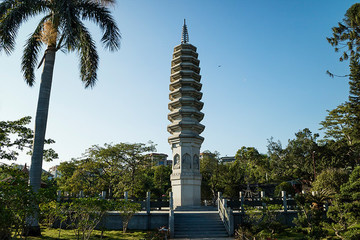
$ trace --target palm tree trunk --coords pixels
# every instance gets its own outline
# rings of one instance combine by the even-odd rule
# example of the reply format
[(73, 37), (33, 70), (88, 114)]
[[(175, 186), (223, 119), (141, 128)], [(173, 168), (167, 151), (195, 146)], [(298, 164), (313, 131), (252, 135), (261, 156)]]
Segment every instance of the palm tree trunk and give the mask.
[[(41, 81), (36, 115), (35, 122), (35, 132), (33, 146), (33, 154), (31, 160), (31, 164), (29, 178), (29, 184), (36, 193), (40, 189), (41, 181), (42, 168), (43, 154), (44, 144), (47, 122), (50, 96), (52, 81), (56, 50), (54, 47), (48, 47), (45, 53), (44, 66), (43, 71), (41, 77)], [(30, 230), (29, 235), (37, 235), (38, 231), (40, 234), (40, 228), (38, 222), (38, 218), (37, 214), (32, 217), (30, 224)]]

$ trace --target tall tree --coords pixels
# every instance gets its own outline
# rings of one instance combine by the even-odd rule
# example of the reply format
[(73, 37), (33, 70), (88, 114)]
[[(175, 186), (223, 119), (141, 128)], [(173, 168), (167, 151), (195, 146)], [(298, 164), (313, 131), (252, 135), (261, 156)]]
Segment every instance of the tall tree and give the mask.
[(158, 198), (163, 196), (164, 195), (168, 194), (169, 191), (171, 191), (171, 185), (170, 176), (172, 172), (172, 170), (171, 165), (163, 166), (165, 165), (161, 165), (159, 166), (155, 166), (154, 169), (154, 174), (153, 178), (154, 186), (152, 191), (154, 191)]
[(88, 194), (93, 196), (98, 194), (102, 191), (107, 191), (109, 197), (121, 197), (124, 191), (130, 191), (130, 195), (138, 197), (142, 194), (145, 196), (146, 190), (150, 190), (152, 183), (152, 178), (146, 173), (145, 169), (151, 169), (150, 159), (146, 155), (146, 153), (156, 151), (155, 146), (138, 143), (133, 144), (127, 143), (119, 143), (117, 144), (105, 144), (104, 146), (94, 145), (86, 151), (82, 158), (68, 162), (61, 163), (59, 169), (61, 176), (59, 180), (60, 187), (64, 190), (72, 192), (78, 192), (81, 190)]
[(350, 109), (351, 107), (349, 103), (345, 103), (340, 105), (334, 109), (328, 112), (328, 116), (325, 117), (325, 120), (320, 123), (323, 127), (319, 130), (325, 130), (325, 138), (329, 139), (333, 139), (337, 141), (344, 140), (351, 146), (354, 142), (355, 138), (353, 129), (354, 127), (354, 120), (355, 116), (351, 113)]
[(307, 128), (295, 133), (295, 138), (288, 141), (287, 148), (283, 149), (280, 142), (275, 142), (271, 139), (269, 140), (268, 151), (272, 173), (272, 178), (275, 180), (285, 180), (302, 179), (310, 181), (313, 181), (315, 177), (315, 171), (318, 172), (324, 168), (322, 156), (323, 154), (323, 149), (317, 142), (318, 134), (314, 134)]
[(256, 148), (252, 147), (248, 147), (242, 146), (237, 152), (235, 156), (235, 158), (240, 164), (244, 165), (244, 166), (246, 170), (245, 175), (245, 179), (244, 179), (246, 183), (262, 183), (267, 181), (268, 172), (267, 171), (269, 168), (269, 163), (267, 155), (263, 154), (260, 154)]
[(356, 142), (360, 142), (360, 64), (359, 60), (360, 54), (358, 53), (351, 57), (350, 64), (350, 69), (349, 82), (350, 88), (349, 95), (350, 109), (350, 113), (354, 116), (353, 123), (354, 126), (353, 131), (356, 138)]
[(331, 134), (334, 139), (338, 140), (338, 136), (344, 136), (349, 149), (348, 155), (352, 158), (356, 166), (360, 161), (360, 64), (359, 60), (360, 56), (360, 3), (354, 3), (346, 12), (343, 21), (338, 23), (338, 26), (332, 28), (333, 33), (332, 37), (327, 38), (328, 42), (334, 47), (336, 52), (343, 51), (339, 61), (347, 60), (350, 56), (349, 70), (350, 68), (349, 81), (350, 88), (349, 95), (349, 101), (341, 105), (335, 109), (329, 112), (329, 116), (322, 122), (323, 128), (327, 130), (327, 135)]
[(346, 60), (350, 57), (355, 57), (360, 51), (360, 3), (356, 3), (350, 7), (345, 14), (345, 17), (342, 22), (339, 22), (337, 27), (332, 27), (333, 36), (327, 38), (328, 42), (334, 47), (336, 52), (343, 51), (341, 56), (339, 60), (341, 61)]
[[(44, 64), (41, 80), (40, 89), (35, 122), (35, 132), (30, 174), (30, 184), (34, 191), (38, 191), (40, 187), (44, 142), (47, 123), (48, 111), (55, 59), (56, 52), (61, 49), (67, 52), (77, 51), (80, 57), (80, 78), (85, 83), (85, 88), (94, 86), (97, 79), (97, 71), (99, 58), (96, 49), (95, 43), (90, 34), (83, 21), (88, 20), (95, 22), (101, 29), (103, 33), (102, 42), (106, 48), (112, 51), (118, 49), (120, 45), (120, 34), (115, 22), (106, 6), (102, 4), (115, 1), (81, 0), (5, 0), (0, 3), (0, 51), (4, 51), (9, 55), (14, 49), (16, 36), (20, 25), (31, 17), (42, 14), (43, 16), (35, 29), (26, 42), (22, 59), (22, 71), (26, 82), (29, 86), (33, 86), (35, 81), (34, 70), (37, 64), (42, 45), (46, 45), (46, 50), (39, 64)], [(39, 228), (37, 223), (34, 223), (34, 227)]]
[(226, 174), (225, 166), (220, 162), (220, 155), (218, 151), (212, 152), (205, 150), (202, 154), (200, 161), (200, 172), (202, 175), (202, 185), (201, 189), (202, 193), (202, 199), (207, 200), (211, 199), (215, 203), (217, 196), (217, 192), (223, 192), (224, 175)]
[(349, 99), (350, 113), (355, 115), (353, 122), (355, 125), (353, 130), (357, 136), (358, 139), (360, 139), (360, 65), (359, 61), (360, 53), (360, 3), (356, 3), (350, 7), (345, 14), (343, 21), (338, 23), (338, 27), (333, 27), (332, 29), (333, 33), (332, 37), (327, 38), (328, 42), (333, 46), (336, 52), (340, 50), (343, 51), (339, 61), (347, 60), (350, 55), (350, 61), (349, 65), (350, 69), (349, 80), (350, 89), (349, 94)]

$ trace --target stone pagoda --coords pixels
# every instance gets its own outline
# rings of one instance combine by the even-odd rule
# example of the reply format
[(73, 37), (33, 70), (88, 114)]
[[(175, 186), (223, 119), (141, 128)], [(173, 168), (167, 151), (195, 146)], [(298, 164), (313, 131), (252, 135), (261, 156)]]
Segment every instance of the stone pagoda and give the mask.
[(171, 180), (174, 207), (193, 206), (200, 206), (201, 200), (201, 180), (199, 156), (200, 156), (200, 148), (204, 138), (198, 135), (204, 131), (205, 126), (199, 123), (205, 115), (201, 112), (204, 103), (200, 101), (202, 97), (200, 78), (201, 80), (198, 56), (196, 51), (196, 47), (189, 43), (189, 37), (185, 20), (184, 21), (181, 44), (174, 48), (173, 57), (171, 64), (170, 89), (169, 97), (170, 101), (168, 107), (170, 111), (167, 118), (172, 122), (167, 128), (171, 136), (167, 139), (172, 148), (173, 160)]

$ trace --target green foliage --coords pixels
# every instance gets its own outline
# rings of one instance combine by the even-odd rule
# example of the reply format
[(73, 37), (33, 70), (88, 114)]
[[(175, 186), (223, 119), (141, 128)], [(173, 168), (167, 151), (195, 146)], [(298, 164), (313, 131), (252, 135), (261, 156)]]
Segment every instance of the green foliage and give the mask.
[(131, 144), (127, 143), (120, 143), (118, 144), (106, 144), (102, 147), (97, 145), (93, 146), (86, 151), (82, 158), (78, 159), (74, 159), (69, 162), (65, 162), (61, 163), (58, 169), (62, 174), (58, 181), (61, 190), (76, 193), (83, 191), (85, 195), (96, 196), (103, 191), (107, 191), (108, 198), (117, 197), (121, 197), (125, 191), (129, 191), (130, 196), (139, 197), (145, 197), (147, 191), (156, 190), (156, 194), (164, 195), (170, 186), (170, 167), (152, 167), (153, 163), (146, 153), (151, 152), (156, 150), (153, 144), (148, 145), (140, 143)]
[(315, 192), (312, 194), (309, 193), (296, 195), (295, 198), (297, 205), (299, 209), (298, 217), (294, 221), (294, 222), (298, 228), (306, 233), (306, 239), (320, 239), (325, 236), (326, 236), (327, 232), (324, 227), (324, 222), (326, 214), (324, 206), (331, 198), (332, 194), (325, 190), (319, 192)]
[(284, 191), (285, 191), (287, 195), (291, 194), (293, 197), (295, 194), (295, 190), (291, 183), (287, 182), (281, 182), (280, 184), (276, 186), (274, 193), (275, 196), (281, 196), (281, 192)]
[(72, 180), (72, 177), (75, 171), (78, 166), (78, 162), (74, 159), (70, 160), (72, 161), (67, 161), (61, 162), (57, 169), (61, 174), (60, 175), (57, 179), (58, 184), (60, 189), (63, 191), (72, 192), (77, 190), (73, 190), (73, 184), (75, 184), (77, 182)]
[(69, 52), (78, 51), (80, 60), (80, 72), (81, 78), (86, 87), (94, 86), (97, 77), (96, 73), (99, 58), (97, 53), (95, 44), (88, 30), (81, 20), (92, 20), (99, 26), (103, 34), (101, 41), (107, 49), (112, 51), (120, 48), (120, 33), (108, 9), (102, 4), (109, 1), (73, 1), (57, 0), (53, 4), (49, 4), (45, 1), (5, 1), (0, 4), (0, 16), (2, 20), (0, 23), (0, 51), (4, 51), (8, 54), (14, 51), (17, 33), (21, 24), (28, 20), (28, 16), (43, 15), (34, 32), (30, 35), (25, 44), (22, 60), (22, 70), (26, 81), (31, 87), (34, 83), (35, 78), (34, 72), (43, 43), (51, 49), (56, 50), (60, 49), (65, 52)]
[(342, 185), (340, 189), (341, 190), (341, 194), (353, 201), (360, 201), (360, 166), (357, 166), (352, 172), (349, 177), (349, 178), (348, 182)]
[(168, 196), (168, 194), (171, 190), (171, 187), (170, 176), (172, 172), (172, 168), (171, 165), (165, 166), (162, 165), (154, 167), (153, 184), (154, 184), (152, 190), (150, 191), (155, 193), (153, 194), (159, 198), (164, 196), (164, 195)]
[(140, 204), (125, 200), (119, 200), (121, 201), (116, 201), (114, 204), (114, 209), (120, 212), (121, 217), (122, 221), (123, 229), (123, 233), (126, 233), (128, 225), (133, 215), (137, 212), (141, 210), (141, 208)]
[(351, 145), (354, 141), (355, 136), (353, 131), (355, 116), (350, 110), (351, 106), (350, 103), (345, 103), (340, 105), (334, 109), (328, 112), (328, 116), (326, 116), (325, 120), (320, 123), (322, 126), (321, 130), (325, 130), (325, 138), (331, 138), (336, 140), (340, 140), (344, 139)]
[(332, 221), (330, 225), (335, 232), (338, 237), (342, 239), (359, 239), (360, 235), (360, 226), (359, 228), (360, 220), (360, 165), (353, 170), (354, 171), (350, 174), (348, 182), (344, 183), (340, 188), (340, 193), (336, 195), (336, 196), (332, 204), (329, 208), (327, 215)]
[(348, 173), (346, 170), (340, 169), (330, 168), (322, 171), (316, 178), (315, 182), (313, 182), (312, 187), (312, 191), (318, 191), (325, 190), (329, 192), (335, 193), (339, 193), (340, 191), (340, 186), (347, 181), (348, 177)]
[(241, 186), (246, 183), (245, 181), (246, 169), (246, 165), (242, 164), (239, 160), (236, 160), (236, 161), (230, 164), (226, 164), (225, 167), (224, 183), (223, 187), (224, 191), (224, 196), (232, 198), (237, 198), (239, 195), (239, 191), (241, 190)]
[(28, 227), (27, 217), (37, 212), (36, 204), (33, 204), (37, 202), (37, 197), (30, 187), (28, 185), (27, 180), (28, 176), (20, 170), (9, 167), (5, 166), (1, 166), (1, 171), (6, 173), (9, 177), (6, 181), (0, 181), (0, 227), (1, 231), (0, 234), (2, 238), (0, 239), (8, 239), (9, 236), (11, 236), (11, 232), (14, 232), (14, 237), (22, 234), (26, 234), (26, 232), (22, 232)]
[(332, 37), (327, 38), (328, 42), (334, 47), (336, 52), (338, 52), (339, 48), (344, 49), (341, 58), (340, 56), (340, 61), (347, 60), (349, 56), (354, 57), (360, 50), (358, 45), (360, 21), (359, 22), (360, 4), (356, 3), (350, 7), (347, 11), (344, 18), (342, 23), (339, 22), (337, 27), (332, 28), (333, 33)]
[[(31, 121), (31, 117), (27, 116), (15, 121), (0, 121), (0, 159), (17, 160), (18, 154), (19, 156), (19, 151), (22, 151), (26, 149), (30, 155), (33, 142), (34, 133), (33, 130), (27, 127)], [(58, 155), (52, 148), (44, 150), (44, 160), (48, 162), (58, 158)], [(51, 139), (46, 139), (44, 144), (51, 144), (56, 142)]]
[(349, 69), (350, 67), (349, 82), (350, 87), (349, 96), (349, 101), (339, 106), (335, 109), (329, 112), (329, 114), (323, 122), (321, 123), (326, 131), (327, 137), (330, 137), (338, 141), (341, 140), (346, 142), (347, 148), (347, 153), (349, 160), (349, 165), (352, 169), (359, 164), (360, 150), (360, 74), (360, 64), (359, 60), (360, 54), (359, 38), (360, 20), (359, 22), (360, 7), (360, 3), (356, 3), (347, 10), (342, 23), (339, 23), (338, 26), (333, 28), (333, 36), (327, 39), (332, 46), (335, 47), (336, 52), (340, 48), (344, 50), (343, 55), (340, 57), (340, 61), (346, 60), (350, 56)]
[(289, 140), (286, 148), (284, 150), (280, 142), (274, 142), (272, 138), (269, 140), (268, 149), (270, 160), (271, 178), (276, 181), (287, 181), (297, 179), (302, 179), (310, 181), (314, 180), (314, 159), (316, 163), (315, 167), (318, 172), (322, 170), (325, 166), (322, 165), (322, 154), (324, 150), (317, 142), (318, 134), (314, 134), (307, 128), (295, 133), (295, 139)]
[[(122, 231), (114, 230), (110, 231), (110, 230), (106, 232), (105, 232), (102, 238), (102, 239), (121, 240), (138, 240), (151, 239), (151, 236), (156, 235), (157, 235), (158, 231), (127, 231), (127, 233), (123, 233)], [(63, 229), (62, 232), (61, 239), (58, 235), (58, 230), (56, 229), (42, 228), (41, 230), (42, 236), (36, 237), (32, 237), (34, 236), (27, 237), (28, 240), (49, 240), (60, 239), (77, 240), (77, 237), (72, 229)], [(101, 239), (101, 231), (95, 229), (92, 233), (91, 239)]]
[(101, 200), (94, 198), (80, 198), (72, 202), (69, 207), (69, 214), (71, 221), (71, 225), (74, 230), (76, 236), (84, 240), (89, 239), (93, 230), (100, 222), (102, 218), (106, 212), (109, 208), (109, 203), (105, 200)]
[(269, 162), (267, 156), (263, 154), (260, 154), (256, 148), (252, 147), (247, 147), (243, 146), (242, 148), (238, 150), (235, 156), (235, 159), (240, 162), (239, 163), (245, 167), (246, 175), (245, 173), (244, 179), (245, 183), (263, 183), (267, 181), (266, 177), (268, 173), (267, 170), (269, 166)]
[(285, 226), (281, 224), (278, 213), (278, 210), (282, 207), (278, 205), (265, 205), (260, 211), (254, 208), (252, 209), (247, 209), (245, 216), (243, 218), (243, 222), (235, 232), (235, 239), (273, 239), (275, 234), (283, 232), (285, 228)]
[(227, 171), (226, 172), (227, 167), (220, 163), (219, 155), (218, 151), (213, 153), (209, 151), (204, 151), (200, 160), (200, 173), (202, 174), (202, 178), (201, 195), (203, 200), (211, 199), (214, 205), (217, 198), (217, 192), (223, 192), (223, 187), (224, 179), (226, 175)]
[(360, 205), (358, 201), (354, 202), (344, 202), (341, 196), (337, 196), (337, 198), (332, 202), (332, 206), (330, 206), (326, 216), (332, 221), (328, 224), (332, 228), (337, 236), (342, 239), (360, 239), (360, 229), (358, 225), (359, 221), (358, 213), (360, 210)]
[(43, 202), (39, 204), (40, 214), (40, 221), (42, 224), (42, 225), (47, 227), (50, 228), (52, 227), (59, 214), (58, 215), (59, 205), (56, 201), (52, 201), (50, 202)]

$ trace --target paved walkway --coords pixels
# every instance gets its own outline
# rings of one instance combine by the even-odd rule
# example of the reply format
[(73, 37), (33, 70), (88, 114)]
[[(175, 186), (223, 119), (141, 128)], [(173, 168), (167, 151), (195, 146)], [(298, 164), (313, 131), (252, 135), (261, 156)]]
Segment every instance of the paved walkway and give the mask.
[(175, 238), (173, 239), (180, 240), (229, 240), (234, 239), (233, 237), (229, 237), (227, 238)]

